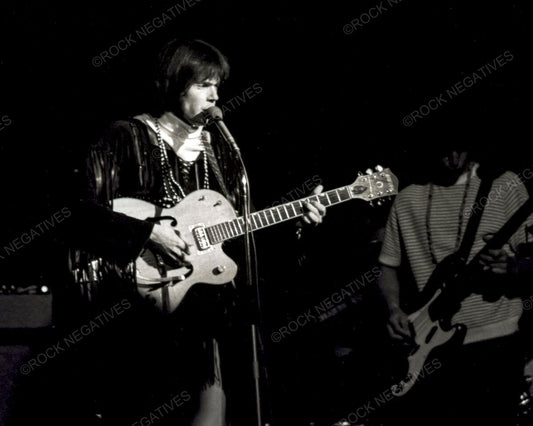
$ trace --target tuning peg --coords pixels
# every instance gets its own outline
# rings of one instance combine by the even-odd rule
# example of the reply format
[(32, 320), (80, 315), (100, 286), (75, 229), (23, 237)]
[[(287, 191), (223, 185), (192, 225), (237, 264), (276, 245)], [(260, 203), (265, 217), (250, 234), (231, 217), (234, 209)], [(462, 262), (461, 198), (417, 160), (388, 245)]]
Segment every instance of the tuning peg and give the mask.
[(367, 175), (371, 175), (373, 174), (373, 170), (369, 168), (368, 169), (367, 168), (365, 172)]
[(376, 165), (375, 170), (378, 172), (382, 172), (384, 170), (382, 166), (380, 165)]

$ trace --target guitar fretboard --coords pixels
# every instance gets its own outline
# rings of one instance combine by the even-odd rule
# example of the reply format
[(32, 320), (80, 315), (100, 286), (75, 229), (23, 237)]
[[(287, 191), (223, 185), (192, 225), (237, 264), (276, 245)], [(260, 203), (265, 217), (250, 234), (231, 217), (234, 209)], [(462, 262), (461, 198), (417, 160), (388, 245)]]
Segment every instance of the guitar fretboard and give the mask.
[[(249, 229), (253, 231), (270, 226), (302, 216), (305, 211), (304, 204), (308, 201), (314, 200), (319, 202), (326, 207), (344, 202), (356, 197), (358, 193), (365, 192), (367, 188), (356, 186), (347, 186), (323, 193), (256, 212), (250, 214)], [(206, 228), (206, 232), (211, 243), (215, 244), (243, 235), (245, 230), (245, 221), (244, 217), (240, 217), (233, 220), (220, 223)]]

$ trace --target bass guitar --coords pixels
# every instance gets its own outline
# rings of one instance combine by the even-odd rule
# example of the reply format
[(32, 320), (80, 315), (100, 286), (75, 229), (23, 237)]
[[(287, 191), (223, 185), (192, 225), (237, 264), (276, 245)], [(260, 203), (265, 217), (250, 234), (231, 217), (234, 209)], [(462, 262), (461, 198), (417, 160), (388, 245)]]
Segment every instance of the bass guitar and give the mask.
[[(144, 249), (135, 261), (137, 289), (142, 296), (147, 298), (164, 312), (171, 312), (175, 310), (191, 286), (197, 283), (214, 284), (224, 284), (230, 282), (237, 274), (237, 264), (221, 250), (224, 242), (243, 235), (245, 231), (245, 218), (237, 216), (232, 205), (218, 192), (204, 189), (191, 193), (175, 206), (167, 209), (133, 198), (120, 198), (113, 200), (113, 210), (138, 219), (159, 222), (167, 220), (190, 246), (190, 264), (178, 267), (167, 264), (161, 256), (148, 248)], [(305, 212), (304, 203), (313, 200), (318, 201), (325, 206), (331, 206), (353, 199), (359, 199), (371, 202), (397, 195), (398, 180), (389, 170), (377, 166), (375, 172), (369, 170), (366, 175), (360, 174), (353, 184), (249, 214), (248, 229), (254, 231), (302, 216)]]
[(462, 343), (467, 331), (465, 324), (451, 324), (451, 318), (460, 309), (461, 301), (479, 289), (475, 288), (482, 279), (482, 273), (479, 261), (481, 255), (489, 250), (501, 248), (527, 218), (531, 214), (533, 203), (531, 198), (526, 201), (475, 256), (467, 263), (458, 257), (457, 253), (451, 254), (438, 264), (419, 296), (418, 302), (414, 305), (419, 307), (408, 316), (414, 337), (414, 343), (407, 357), (407, 372), (402, 380), (391, 387), (392, 394), (396, 396), (403, 396), (415, 385), (418, 378), (424, 376), (423, 372), (428, 358), (435, 349)]

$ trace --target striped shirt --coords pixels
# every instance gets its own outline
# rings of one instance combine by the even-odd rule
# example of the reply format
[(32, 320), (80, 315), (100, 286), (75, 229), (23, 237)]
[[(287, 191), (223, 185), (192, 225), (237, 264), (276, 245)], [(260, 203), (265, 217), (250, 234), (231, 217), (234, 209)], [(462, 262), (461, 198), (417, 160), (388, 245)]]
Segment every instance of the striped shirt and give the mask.
[[(411, 185), (402, 190), (395, 199), (387, 222), (384, 240), (379, 259), (381, 263), (390, 267), (398, 267), (407, 262), (413, 274), (418, 289), (422, 290), (435, 268), (431, 258), (428, 239), (428, 231), (426, 223), (430, 184), (424, 185)], [(438, 263), (456, 250), (457, 237), (459, 225), (459, 215), (464, 215), (461, 236), (463, 236), (471, 213), (477, 208), (474, 204), (481, 180), (473, 175), (468, 189), (464, 183), (445, 187), (434, 184), (429, 223), (432, 249)], [(469, 343), (514, 333), (518, 328), (518, 321), (522, 313), (522, 304), (520, 298), (509, 299), (504, 296), (493, 302), (484, 301), (480, 294), (472, 294), (463, 301), (460, 310), (452, 317), (452, 323), (463, 323), (468, 327), (464, 343)], [(495, 180), (486, 199), (485, 208), (470, 252), (469, 261), (477, 254), (485, 244), (482, 238), (487, 234), (496, 232), (528, 198), (527, 190), (514, 172), (506, 172)], [(525, 241), (525, 231), (523, 223), (504, 247), (508, 251)], [(464, 211), (460, 212), (465, 192), (467, 188)]]

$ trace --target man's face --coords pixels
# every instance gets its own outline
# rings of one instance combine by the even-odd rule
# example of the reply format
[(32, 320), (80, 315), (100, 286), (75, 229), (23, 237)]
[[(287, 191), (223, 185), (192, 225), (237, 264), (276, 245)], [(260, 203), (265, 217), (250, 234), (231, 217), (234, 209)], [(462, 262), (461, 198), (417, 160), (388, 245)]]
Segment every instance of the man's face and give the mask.
[(180, 98), (180, 105), (181, 117), (191, 123), (191, 119), (203, 111), (215, 105), (218, 99), (218, 91), (219, 81), (216, 79), (207, 79), (202, 82), (193, 84)]
[(441, 158), (442, 165), (448, 170), (453, 171), (463, 170), (466, 164), (467, 152), (455, 150), (444, 154)]
[(437, 184), (446, 186), (454, 184), (459, 177), (465, 170), (468, 163), (468, 154), (466, 151), (453, 150), (451, 151), (439, 153), (439, 160), (435, 167), (432, 169), (433, 178), (432, 180)]

